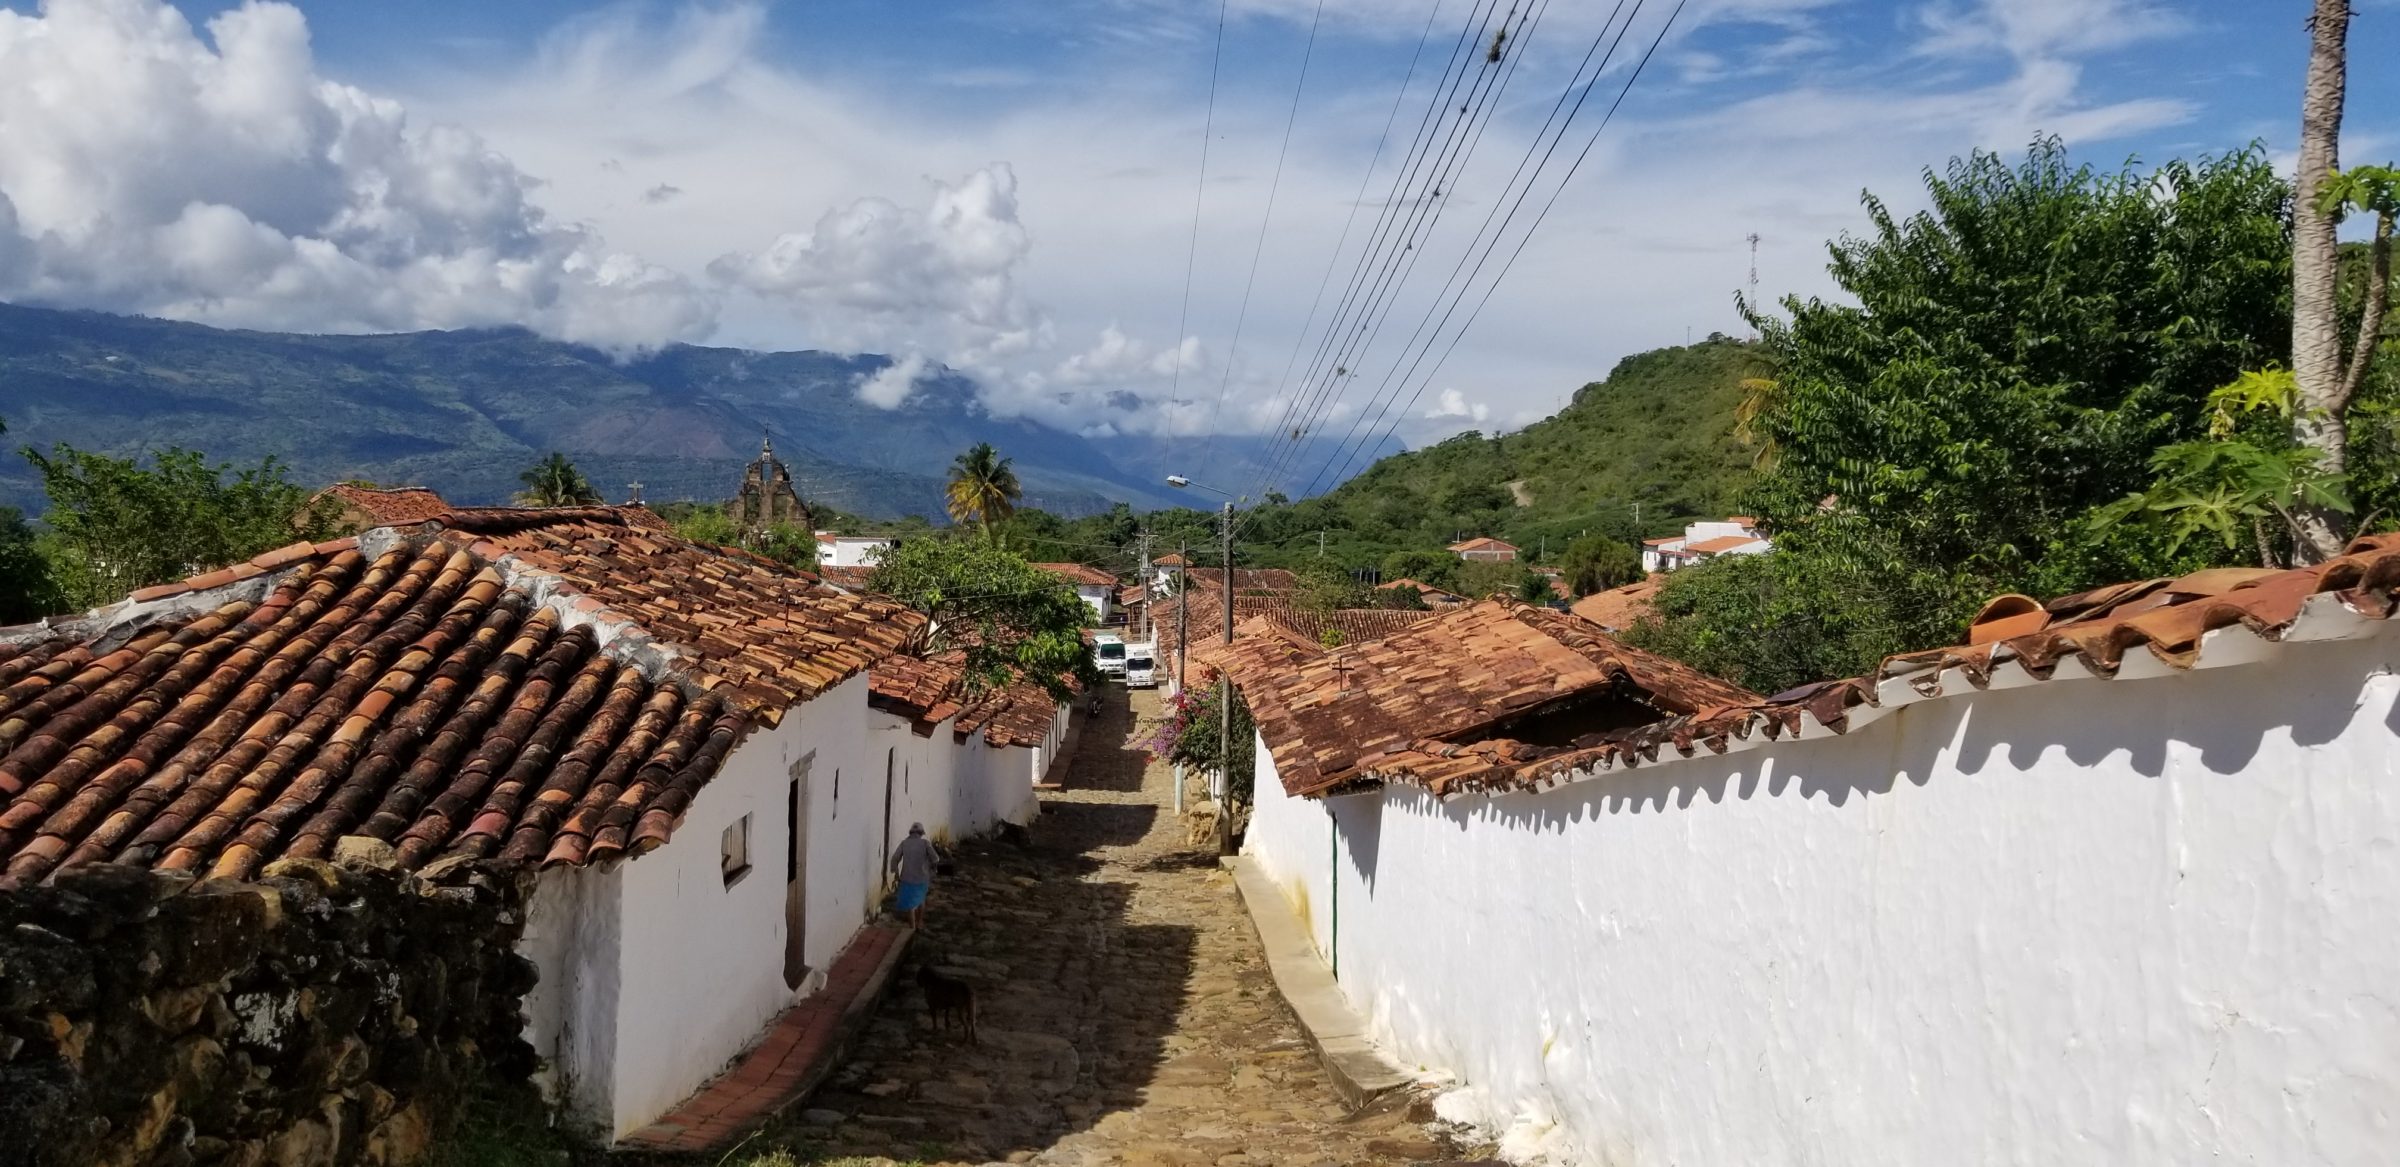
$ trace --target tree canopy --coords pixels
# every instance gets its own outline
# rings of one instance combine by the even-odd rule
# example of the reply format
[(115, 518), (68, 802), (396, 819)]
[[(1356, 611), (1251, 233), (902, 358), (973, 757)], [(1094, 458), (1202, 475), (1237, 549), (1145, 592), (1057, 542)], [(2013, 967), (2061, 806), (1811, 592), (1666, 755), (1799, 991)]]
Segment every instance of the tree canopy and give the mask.
[(553, 450), (539, 462), (519, 475), (524, 488), (518, 495), (518, 502), (535, 507), (554, 507), (598, 504), (603, 500), (581, 471), (562, 453)]
[(953, 461), (946, 490), (947, 511), (953, 521), (962, 524), (972, 523), (989, 535), (995, 525), (1009, 519), (1022, 495), (1022, 488), (1012, 468), (1012, 459), (1002, 458), (989, 442), (973, 445)]
[(1069, 680), (1098, 683), (1081, 632), (1092, 612), (1069, 585), (992, 540), (930, 537), (905, 540), (882, 553), (866, 587), (898, 599), (933, 618), (935, 648), (963, 650), (972, 687), (1003, 686), (1018, 678), (1040, 684), (1062, 700), (1070, 695)]
[(21, 451), (40, 473), (51, 506), (45, 515), (50, 573), (61, 597), (77, 608), (115, 601), (132, 590), (233, 563), (300, 539), (325, 540), (339, 529), (338, 507), (326, 498), (310, 504), (310, 491), (287, 480), (284, 467), (272, 457), (248, 469), (208, 463), (200, 453), (173, 447), (153, 455), (149, 467), (61, 444), (47, 454), (28, 448)]

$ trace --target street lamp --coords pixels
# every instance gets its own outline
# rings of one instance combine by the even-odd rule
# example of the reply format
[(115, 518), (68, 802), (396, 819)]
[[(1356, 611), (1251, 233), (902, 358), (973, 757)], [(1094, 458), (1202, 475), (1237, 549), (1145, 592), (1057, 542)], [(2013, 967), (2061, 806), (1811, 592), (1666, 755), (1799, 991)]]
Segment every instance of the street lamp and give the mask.
[[(1234, 744), (1232, 740), (1232, 705), (1233, 693), (1229, 670), (1220, 665), (1220, 699), (1221, 711), (1220, 746), (1222, 753), (1216, 801), (1218, 808), (1216, 830), (1218, 854), (1230, 854), (1230, 769)], [(1231, 493), (1180, 475), (1169, 475), (1165, 482), (1178, 489), (1201, 489), (1227, 499), (1222, 508), (1221, 543), (1223, 571), (1223, 625), (1227, 647), (1234, 642), (1234, 565), (1232, 543), (1235, 504), (1239, 499)], [(1188, 646), (1178, 643), (1179, 654), (1188, 655)], [(1186, 597), (1178, 603), (1188, 603), (1188, 581)]]

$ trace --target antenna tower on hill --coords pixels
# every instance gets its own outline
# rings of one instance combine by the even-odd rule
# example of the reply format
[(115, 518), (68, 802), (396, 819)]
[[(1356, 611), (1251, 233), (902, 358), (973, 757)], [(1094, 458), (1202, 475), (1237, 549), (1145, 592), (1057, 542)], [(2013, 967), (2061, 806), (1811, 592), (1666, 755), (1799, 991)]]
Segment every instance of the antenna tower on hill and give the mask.
[[(1757, 252), (1760, 236), (1754, 232), (1747, 236), (1750, 252), (1747, 305), (1752, 312), (1758, 311), (1758, 283)], [(1757, 330), (1754, 326), (1751, 331), (1751, 340), (1759, 339)]]

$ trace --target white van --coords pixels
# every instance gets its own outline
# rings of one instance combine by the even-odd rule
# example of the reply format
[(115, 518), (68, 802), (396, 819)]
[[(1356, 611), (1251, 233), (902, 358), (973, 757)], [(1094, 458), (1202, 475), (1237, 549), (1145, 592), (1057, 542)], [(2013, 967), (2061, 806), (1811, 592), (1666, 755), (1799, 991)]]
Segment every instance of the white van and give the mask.
[(1127, 647), (1119, 634), (1102, 632), (1094, 634), (1093, 649), (1096, 666), (1105, 677), (1122, 681), (1126, 677)]
[(1155, 648), (1153, 643), (1142, 642), (1126, 645), (1125, 682), (1128, 688), (1153, 688), (1157, 685), (1154, 664)]

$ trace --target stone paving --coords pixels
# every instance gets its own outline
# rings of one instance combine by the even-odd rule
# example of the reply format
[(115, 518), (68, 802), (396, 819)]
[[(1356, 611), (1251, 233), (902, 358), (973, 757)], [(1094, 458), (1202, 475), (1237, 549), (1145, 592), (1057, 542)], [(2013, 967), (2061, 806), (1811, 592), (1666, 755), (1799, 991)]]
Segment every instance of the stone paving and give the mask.
[[(1157, 709), (1151, 693), (1116, 694), (1083, 734), (1065, 791), (1047, 796), (1029, 845), (971, 844), (957, 854), (958, 872), (936, 883), (927, 924), (849, 1060), (817, 1094), (733, 1158), (788, 1148), (799, 1161), (846, 1156), (941, 1164), (1026, 1163), (1071, 1167), (1123, 1164), (1135, 1167), (1329, 1167), (1446, 1162), (1475, 1157), (1420, 1122), (1426, 1112), (1404, 1100), (1354, 1115), (1336, 1098), (1276, 994), (1251, 926), (1214, 856), (1190, 844), (1171, 807), (1171, 775), (1128, 744), (1136, 719)], [(932, 1028), (912, 976), (922, 960), (978, 985), (981, 1044)]]

